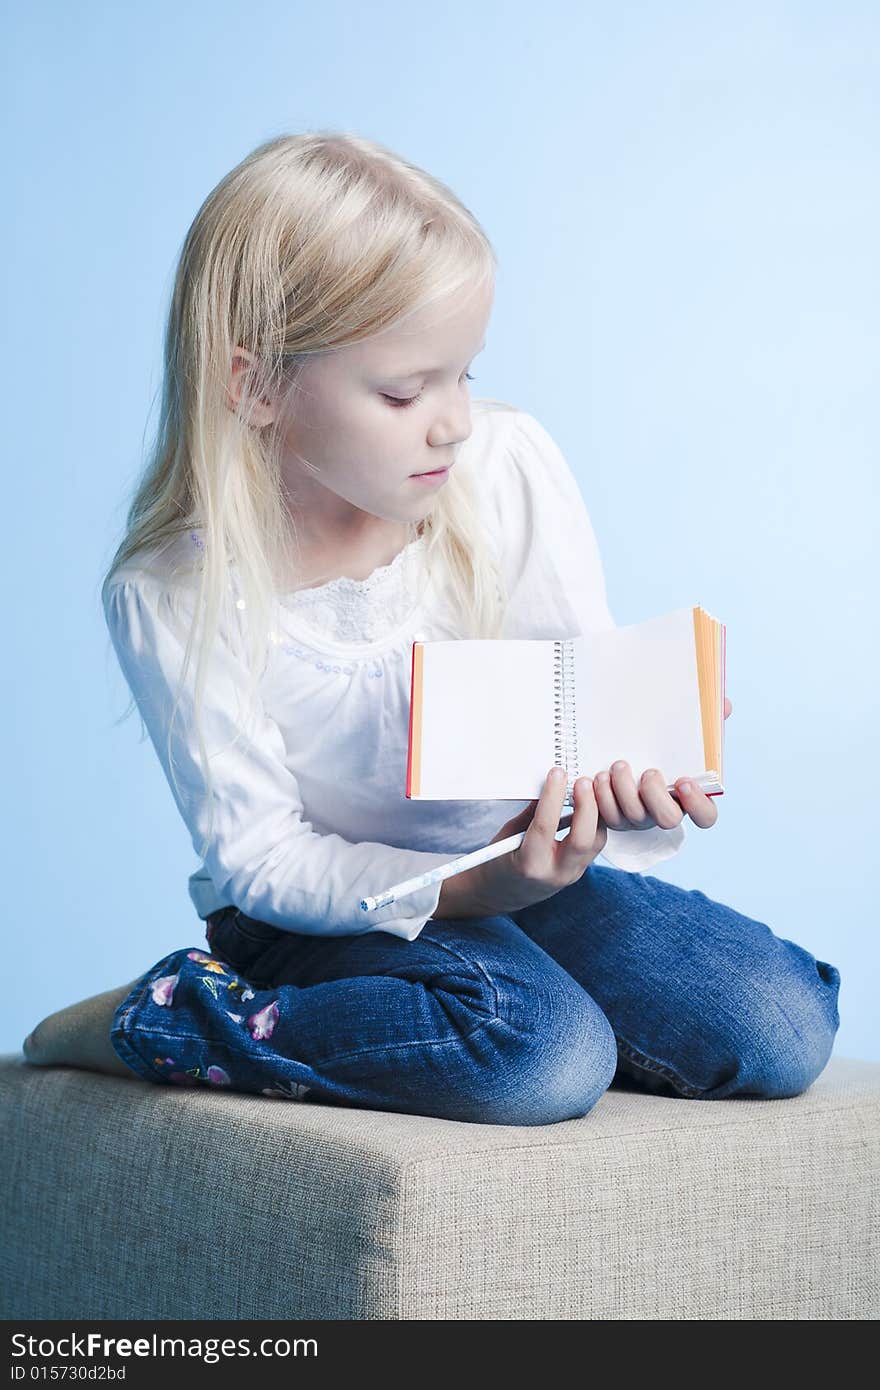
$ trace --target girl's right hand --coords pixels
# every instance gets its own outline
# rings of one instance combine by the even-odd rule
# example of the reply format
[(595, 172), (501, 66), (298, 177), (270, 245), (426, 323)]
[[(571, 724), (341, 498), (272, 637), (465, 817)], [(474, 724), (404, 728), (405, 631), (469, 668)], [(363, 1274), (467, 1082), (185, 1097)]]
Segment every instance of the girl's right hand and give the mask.
[[(474, 867), (445, 881), (446, 903), (438, 905), (437, 916), (492, 916), (520, 910), (544, 900), (578, 879), (606, 845), (607, 828), (600, 818), (591, 778), (583, 777), (574, 782), (574, 811), (561, 818), (567, 776), (562, 769), (552, 769), (547, 777), (540, 797), (502, 826), (490, 843), (496, 843), (525, 829), (524, 841), (516, 850)], [(568, 835), (558, 842), (555, 837), (557, 831), (571, 825)]]

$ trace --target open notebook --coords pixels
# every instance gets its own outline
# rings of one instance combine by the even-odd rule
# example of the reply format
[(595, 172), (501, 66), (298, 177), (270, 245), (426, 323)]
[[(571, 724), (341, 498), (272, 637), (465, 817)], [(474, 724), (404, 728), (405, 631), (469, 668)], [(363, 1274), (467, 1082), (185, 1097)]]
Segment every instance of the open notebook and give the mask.
[(646, 768), (660, 768), (671, 791), (677, 778), (689, 775), (707, 795), (722, 794), (726, 626), (698, 606), (599, 633), (567, 639), (465, 639), (414, 642), (406, 796), (414, 800), (533, 799), (540, 795), (549, 769), (557, 763), (567, 768), (566, 800), (571, 803), (573, 782), (579, 775), (594, 775), (622, 757), (628, 762), (637, 782)]

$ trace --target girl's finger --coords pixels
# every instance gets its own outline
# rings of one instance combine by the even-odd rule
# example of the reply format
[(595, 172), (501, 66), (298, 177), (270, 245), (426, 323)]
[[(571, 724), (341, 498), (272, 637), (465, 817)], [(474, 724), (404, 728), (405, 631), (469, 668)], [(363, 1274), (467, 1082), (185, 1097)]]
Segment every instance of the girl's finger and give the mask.
[(718, 813), (714, 803), (714, 799), (707, 796), (694, 784), (684, 779), (676, 783), (676, 793), (685, 811), (699, 828), (706, 829), (711, 828), (717, 820)]
[(616, 800), (609, 772), (603, 771), (596, 774), (593, 781), (594, 792), (599, 814), (608, 829), (626, 829), (626, 821)]
[(530, 827), (530, 837), (533, 841), (542, 839), (548, 841), (555, 837), (561, 817), (566, 785), (566, 771), (557, 766), (550, 770), (545, 780), (541, 795), (538, 800)]
[(611, 784), (616, 802), (624, 819), (624, 829), (627, 823), (630, 828), (645, 828), (651, 824), (651, 819), (640, 797), (631, 768), (625, 760), (619, 760), (611, 766)]
[(569, 833), (561, 843), (561, 856), (564, 860), (572, 857), (579, 858), (590, 853), (593, 849), (598, 827), (598, 809), (589, 778), (578, 778), (574, 785), (573, 795), (575, 808)]
[(679, 824), (685, 812), (668, 791), (665, 777), (659, 769), (648, 769), (642, 775), (639, 786), (641, 799), (657, 826), (668, 829)]

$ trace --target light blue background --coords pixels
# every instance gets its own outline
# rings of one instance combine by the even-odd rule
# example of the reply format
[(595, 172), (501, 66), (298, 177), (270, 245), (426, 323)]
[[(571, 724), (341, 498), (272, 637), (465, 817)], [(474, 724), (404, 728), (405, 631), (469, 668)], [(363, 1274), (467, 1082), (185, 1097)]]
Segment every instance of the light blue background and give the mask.
[(526, 407), (556, 436), (580, 482), (601, 544), (612, 614), (624, 624), (698, 602), (728, 625), (727, 789), (711, 832), (691, 827), (685, 850), (656, 874), (737, 907), (841, 969), (839, 1055), (878, 1059), (877, 765), (877, 497), (880, 10), (872, 3), (449, 3), (444, 6), (191, 2), (183, 5), (38, 4), (6, 13), (4, 263), (10, 305), (4, 366), (6, 737), (4, 916), (8, 972), (0, 1048), (16, 1050), (28, 1029), (50, 1010), (135, 978), (173, 948), (205, 945), (185, 884), (197, 860), (137, 714), (116, 725), (129, 699), (103, 624), (99, 593), (155, 416), (162, 329), (175, 256), (203, 197), (258, 142), (283, 132), (332, 125), (379, 139), (447, 181), (480, 218), (501, 258), (496, 309), (472, 390)]

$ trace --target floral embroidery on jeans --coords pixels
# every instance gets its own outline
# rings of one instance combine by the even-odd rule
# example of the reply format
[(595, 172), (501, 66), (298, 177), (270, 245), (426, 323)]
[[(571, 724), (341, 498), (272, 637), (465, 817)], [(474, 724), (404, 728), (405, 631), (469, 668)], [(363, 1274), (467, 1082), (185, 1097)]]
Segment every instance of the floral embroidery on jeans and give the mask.
[(151, 984), (151, 991), (153, 1002), (163, 1006), (171, 1006), (174, 990), (179, 979), (179, 973), (159, 977)]
[(192, 950), (187, 953), (188, 959), (196, 961), (202, 964), (205, 970), (224, 975), (228, 973), (226, 968), (221, 962), (199, 950)]
[(271, 1036), (279, 1019), (279, 1012), (277, 1002), (273, 1000), (262, 1009), (249, 1017), (247, 1021), (248, 1029), (255, 1040), (264, 1039)]
[(169, 1066), (176, 1069), (168, 1074), (168, 1080), (174, 1083), (189, 1086), (197, 1085), (199, 1081), (204, 1081), (211, 1086), (228, 1086), (232, 1084), (230, 1075), (221, 1067), (214, 1065), (208, 1066), (203, 1077), (200, 1068), (196, 1066), (186, 1071), (177, 1070), (179, 1064), (172, 1058), (167, 1057), (163, 1059), (156, 1057), (153, 1064), (159, 1067)]

